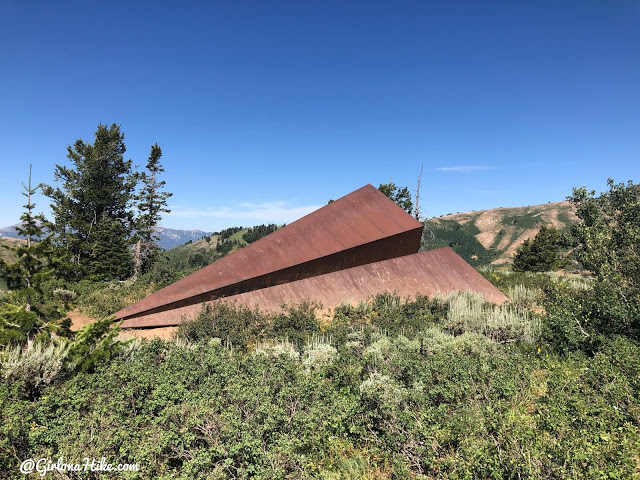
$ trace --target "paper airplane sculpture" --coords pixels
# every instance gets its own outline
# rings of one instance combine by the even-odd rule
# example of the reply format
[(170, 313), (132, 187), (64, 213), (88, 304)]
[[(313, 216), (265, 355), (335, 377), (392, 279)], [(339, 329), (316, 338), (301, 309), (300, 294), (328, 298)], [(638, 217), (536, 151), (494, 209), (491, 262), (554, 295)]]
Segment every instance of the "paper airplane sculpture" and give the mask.
[(143, 328), (173, 326), (196, 316), (206, 302), (227, 301), (271, 312), (280, 311), (283, 303), (299, 303), (306, 300), (319, 302), (326, 308), (334, 308), (343, 303), (358, 303), (384, 291), (393, 292), (404, 297), (418, 294), (431, 296), (456, 290), (470, 290), (484, 295), (487, 300), (500, 303), (507, 298), (448, 247), (418, 254), (423, 226), (374, 187), (367, 185), (258, 240), (123, 309), (114, 315), (123, 321), (122, 328)]

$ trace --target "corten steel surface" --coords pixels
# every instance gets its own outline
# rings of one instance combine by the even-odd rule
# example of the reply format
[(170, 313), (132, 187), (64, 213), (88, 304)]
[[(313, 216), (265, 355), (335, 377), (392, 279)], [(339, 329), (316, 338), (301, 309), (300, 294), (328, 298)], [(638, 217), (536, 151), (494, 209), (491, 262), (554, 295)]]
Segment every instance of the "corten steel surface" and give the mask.
[[(223, 298), (213, 302), (225, 301), (269, 312), (280, 312), (282, 303), (296, 304), (308, 300), (320, 302), (325, 308), (334, 308), (344, 303), (356, 304), (366, 300), (379, 293), (394, 292), (402, 297), (413, 296), (419, 294), (432, 297), (439, 293), (444, 294), (457, 290), (476, 292), (483, 295), (487, 300), (496, 303), (501, 303), (507, 299), (503, 294), (452, 250), (448, 247), (368, 264), (318, 276)], [(182, 320), (195, 317), (202, 308), (202, 303), (127, 320), (121, 326), (125, 328), (139, 328), (178, 325)]]
[(366, 185), (259, 240), (217, 261), (125, 308), (114, 315), (119, 319), (147, 316), (212, 300), (248, 292), (284, 283), (303, 279), (369, 263), (418, 252), (423, 226), (370, 184)]

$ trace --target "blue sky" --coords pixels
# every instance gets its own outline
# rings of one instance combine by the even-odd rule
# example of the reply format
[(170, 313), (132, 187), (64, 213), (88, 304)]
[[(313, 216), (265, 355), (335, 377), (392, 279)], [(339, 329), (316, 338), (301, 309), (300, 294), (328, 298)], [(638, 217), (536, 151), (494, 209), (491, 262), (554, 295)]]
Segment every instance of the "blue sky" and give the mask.
[[(564, 199), (576, 185), (604, 191), (608, 176), (618, 181), (640, 180), (640, 2), (636, 1), (415, 1), (388, 1), (40, 2), (0, 1), (0, 227), (16, 223), (21, 211), (20, 181), (25, 180), (32, 162), (35, 182), (52, 183), (55, 163), (67, 164), (66, 147), (78, 138), (91, 140), (98, 123), (119, 123), (124, 131), (128, 158), (143, 166), (154, 141), (162, 147), (167, 190), (174, 193), (164, 227), (215, 230), (229, 226), (290, 221), (365, 184), (396, 183), (414, 188), (423, 163), (421, 210), (429, 217), (458, 211), (537, 204)], [(38, 198), (38, 208), (47, 211), (47, 198)]]

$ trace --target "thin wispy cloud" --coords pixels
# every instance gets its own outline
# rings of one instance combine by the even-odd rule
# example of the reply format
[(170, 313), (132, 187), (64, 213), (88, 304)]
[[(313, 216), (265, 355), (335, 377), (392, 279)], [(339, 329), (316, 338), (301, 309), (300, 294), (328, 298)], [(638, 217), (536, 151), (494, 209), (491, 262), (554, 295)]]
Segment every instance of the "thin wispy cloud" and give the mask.
[(493, 170), (496, 168), (492, 166), (480, 165), (467, 165), (465, 166), (452, 166), (440, 167), (436, 168), (436, 170), (444, 172), (467, 173), (471, 173), (479, 171)]
[(182, 209), (175, 206), (167, 217), (182, 218), (215, 218), (226, 219), (249, 220), (255, 221), (259, 223), (264, 222), (268, 222), (280, 224), (285, 223), (290, 223), (307, 214), (321, 207), (322, 205), (291, 206), (286, 201), (273, 201), (275, 202), (253, 203), (240, 203), (235, 206), (228, 206), (211, 209)]

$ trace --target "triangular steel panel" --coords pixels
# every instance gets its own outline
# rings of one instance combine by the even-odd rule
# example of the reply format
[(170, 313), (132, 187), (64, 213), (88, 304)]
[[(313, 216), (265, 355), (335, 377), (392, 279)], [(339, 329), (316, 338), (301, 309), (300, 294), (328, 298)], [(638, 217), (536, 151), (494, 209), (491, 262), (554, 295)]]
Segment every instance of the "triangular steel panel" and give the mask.
[(423, 225), (403, 210), (372, 185), (366, 185), (259, 240), (215, 262), (123, 309), (115, 314), (117, 319), (129, 319), (144, 316), (151, 318), (155, 314), (202, 303), (216, 299), (249, 292), (370, 263), (416, 253), (419, 248)]

